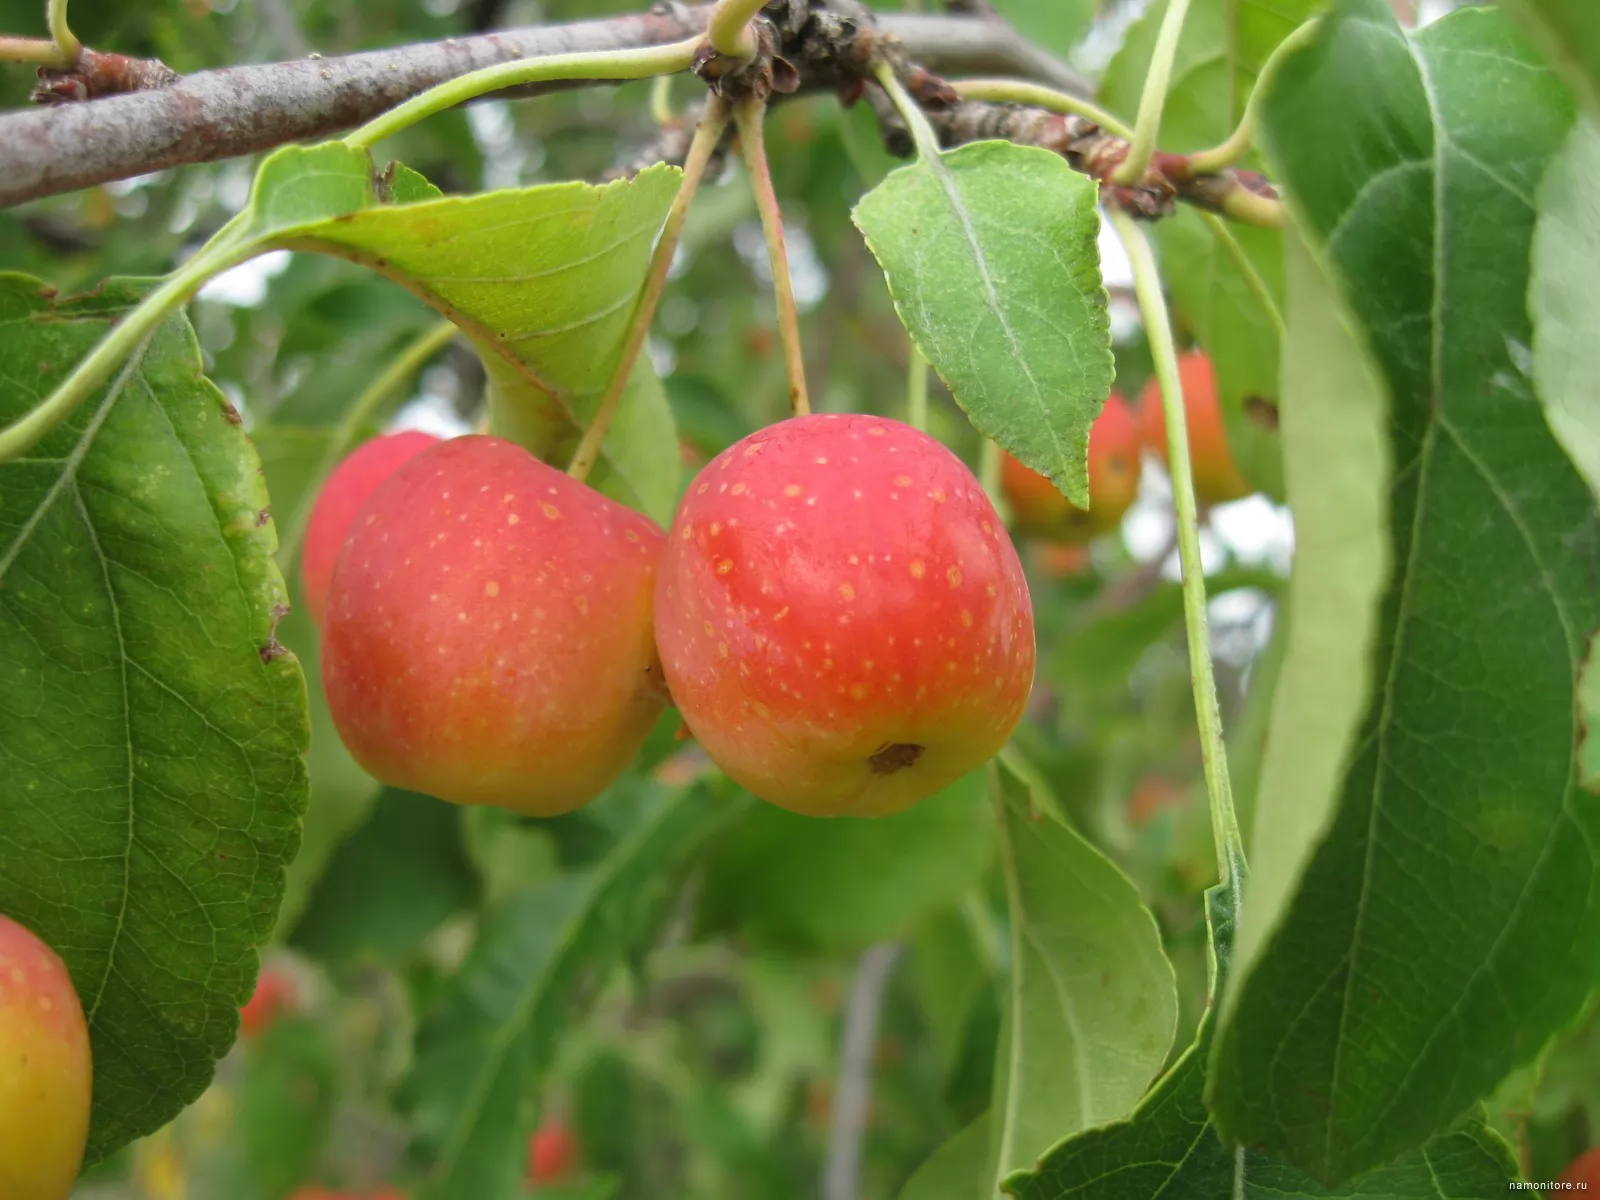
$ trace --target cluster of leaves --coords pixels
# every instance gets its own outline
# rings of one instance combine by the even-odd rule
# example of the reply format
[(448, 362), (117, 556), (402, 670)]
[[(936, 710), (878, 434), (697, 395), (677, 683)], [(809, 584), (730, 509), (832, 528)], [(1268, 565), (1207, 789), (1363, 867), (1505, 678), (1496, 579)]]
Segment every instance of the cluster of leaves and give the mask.
[[(1072, 579), (1035, 578), (1042, 661), (1037, 711), (1000, 763), (905, 815), (876, 822), (813, 822), (753, 803), (676, 742), (670, 716), (616, 787), (578, 815), (535, 823), (378, 788), (340, 748), (315, 683), (316, 637), (283, 579), (310, 492), (331, 454), (383, 418), (351, 410), (377, 369), (445, 313), (478, 354), (452, 351), (428, 384), (560, 462), (605, 383), (678, 174), (665, 166), (604, 186), (585, 184), (648, 132), (639, 87), (441, 118), (402, 137), (380, 193), (367, 153), (336, 144), (272, 154), (227, 235), (238, 252), (296, 251), (252, 307), (205, 301), (166, 322), (109, 383), (24, 458), (0, 467), (0, 908), (43, 933), (72, 967), (95, 1038), (94, 1180), (157, 1194), (163, 1172), (184, 1174), (195, 1194), (277, 1198), (311, 1177), (364, 1186), (399, 1177), (435, 1196), (516, 1196), (527, 1136), (543, 1113), (566, 1113), (587, 1150), (577, 1195), (809, 1196), (824, 1151), (837, 1022), (853, 954), (888, 939), (910, 947), (887, 995), (863, 1193), (937, 1200), (1006, 1191), (1021, 1196), (1490, 1197), (1523, 1172), (1547, 1179), (1600, 1128), (1590, 1000), (1600, 959), (1596, 787), (1600, 605), (1600, 427), (1590, 395), (1600, 292), (1592, 277), (1600, 58), (1585, 4), (1529, 0), (1515, 15), (1478, 8), (1405, 32), (1382, 0), (1339, 0), (1260, 102), (1260, 162), (1289, 197), (1293, 229), (1221, 231), (1189, 212), (1157, 229), (1164, 278), (1184, 331), (1213, 357), (1234, 449), (1251, 480), (1294, 511), (1294, 578), (1225, 567), (1210, 589), (1263, 588), (1281, 600), (1273, 643), (1221, 682), (1252, 867), (1200, 897), (1214, 870), (1173, 585), (1119, 606), (1107, 585), (1137, 569), (1112, 545)], [(1135, 391), (1143, 345), (1112, 343), (1096, 245), (1095, 186), (1044, 152), (984, 142), (886, 173), (861, 114), (805, 99), (774, 113), (774, 171), (809, 287), (805, 325), (819, 407), (894, 412), (909, 329), (958, 402), (934, 408), (933, 430), (975, 459), (981, 429), (1082, 497), (1086, 430), (1111, 383)], [(765, 264), (746, 186), (734, 179), (701, 194), (650, 358), (634, 375), (595, 482), (664, 519), (696, 460), (781, 414), (783, 369), (759, 291)], [(0, 215), (7, 264), (64, 288), (161, 270), (241, 206), (239, 169), (217, 166)], [(1273, 47), (1321, 4), (1193, 1), (1161, 141), (1178, 152), (1221, 141)], [(29, 411), (149, 290), (120, 278), (72, 300), (21, 274), (0, 276), (0, 424)], [(225, 1061), (265, 943), (311, 982), (307, 1006)], [(1132, 25), (1103, 79), (1103, 101), (1131, 117), (1166, 5)], [(237, 53), (175, 31), (188, 6), (155, 6), (135, 33), (180, 67)], [(1064, 51), (1086, 30), (1092, 5), (1032, 5), (1016, 15)], [(1151, 821), (1123, 806), (1154, 764), (1178, 799)], [(472, 193), (512, 144), (541, 182)], [(426, 37), (440, 19), (396, 6), (363, 37)], [(1276, 402), (1277, 432), (1252, 419), (1252, 396)]]

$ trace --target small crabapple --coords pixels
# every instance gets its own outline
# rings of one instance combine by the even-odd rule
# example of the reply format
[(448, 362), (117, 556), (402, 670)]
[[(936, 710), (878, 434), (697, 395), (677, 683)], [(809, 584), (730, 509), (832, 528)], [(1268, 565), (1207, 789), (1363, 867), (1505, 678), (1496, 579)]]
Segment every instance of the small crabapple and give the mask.
[(493, 437), (474, 435), (446, 440), (403, 464), (373, 495), (360, 514), (334, 572), (324, 622), (322, 678), (336, 728), (357, 762), (381, 781), (457, 803), (493, 805), (540, 817), (570, 811), (591, 800), (625, 768), (667, 702), (652, 632), (651, 603), (663, 533), (652, 521), (536, 459), (523, 448)]
[[(1231, 453), (1217, 395), (1215, 375), (1210, 358), (1195, 350), (1179, 356), (1178, 369), (1182, 389), (1195, 494), (1200, 503), (1210, 505), (1226, 503), (1252, 494), (1255, 490), (1240, 472)], [(1168, 459), (1167, 433), (1159, 382), (1153, 375), (1140, 394), (1138, 417), (1143, 444), (1166, 463)]]
[(578, 1159), (578, 1144), (576, 1136), (566, 1123), (558, 1119), (548, 1119), (530, 1136), (528, 1150), (527, 1176), (530, 1183), (536, 1186), (562, 1182), (571, 1175)]
[(1075, 507), (1050, 480), (1007, 453), (1002, 453), (1001, 490), (1011, 509), (1013, 527), (1019, 533), (1049, 541), (1079, 545), (1115, 528), (1137, 496), (1141, 470), (1139, 427), (1122, 396), (1112, 392), (1091, 428), (1088, 449), (1090, 508), (1086, 511)]
[(28, 928), (0, 914), (0, 1197), (4, 1200), (66, 1200), (73, 1189), (87, 1143), (92, 1085), (91, 1047), (84, 1013), (70, 976), (60, 957)]
[(403, 463), (437, 444), (440, 438), (422, 431), (406, 431), (380, 436), (367, 441), (339, 463), (319, 491), (305, 530), (300, 567), (301, 591), (314, 625), (321, 624), (328, 589), (337, 559), (358, 514), (372, 493)]
[(750, 435), (716, 457), (692, 482), (678, 510), (663, 555), (656, 597), (657, 636), (670, 690), (696, 740), (728, 775), (762, 799), (804, 815), (880, 816), (907, 809), (993, 757), (1021, 719), (1033, 679), (1035, 648), (1031, 602), (1017, 553), (979, 482), (942, 443), (899, 422), (874, 416), (828, 414), (791, 418)]

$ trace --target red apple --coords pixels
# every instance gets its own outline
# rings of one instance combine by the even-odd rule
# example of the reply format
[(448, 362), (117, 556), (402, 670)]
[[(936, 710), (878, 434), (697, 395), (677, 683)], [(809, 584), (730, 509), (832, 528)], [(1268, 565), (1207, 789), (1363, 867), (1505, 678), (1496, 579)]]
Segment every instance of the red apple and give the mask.
[(1137, 496), (1141, 468), (1139, 427), (1123, 398), (1113, 391), (1091, 428), (1088, 451), (1090, 507), (1087, 511), (1075, 507), (1050, 480), (1007, 453), (1002, 454), (1001, 490), (1010, 506), (1013, 526), (1019, 533), (1068, 544), (1081, 544), (1116, 527)]
[[(1255, 490), (1242, 476), (1230, 451), (1217, 397), (1214, 371), (1208, 357), (1199, 351), (1179, 355), (1179, 376), (1182, 389), (1194, 486), (1197, 499), (1204, 504), (1221, 504), (1250, 495)], [(1144, 445), (1167, 463), (1167, 436), (1159, 383), (1153, 375), (1140, 395), (1139, 422)]]
[(1558, 1182), (1565, 1184), (1583, 1184), (1590, 1191), (1600, 1191), (1600, 1146), (1586, 1151), (1573, 1161), (1559, 1177)]
[(905, 810), (986, 761), (1004, 744), (1023, 713), (1033, 677), (1035, 649), (1030, 597), (1016, 550), (977, 480), (958, 458), (934, 439), (898, 422), (873, 416), (828, 414), (786, 420), (747, 437), (713, 459), (690, 486), (677, 513), (663, 556), (656, 600), (657, 636), (670, 689), (693, 735), (722, 770), (760, 798), (802, 814), (877, 816)]
[(569, 1177), (576, 1165), (578, 1150), (577, 1140), (571, 1129), (561, 1120), (552, 1119), (546, 1121), (530, 1136), (528, 1151), (527, 1178), (534, 1186), (558, 1183)]
[(52, 949), (20, 923), (0, 914), (0, 1197), (34, 1200), (66, 1200), (73, 1189), (87, 1141), (92, 1085), (91, 1050), (85, 1016), (66, 966)]
[(457, 803), (493, 805), (540, 817), (571, 811), (593, 798), (627, 766), (666, 702), (651, 623), (652, 592), (664, 535), (656, 524), (498, 438), (476, 435), (444, 441), (403, 464), (373, 495), (359, 518), (334, 573), (324, 625), (322, 676), (335, 726), (356, 760), (380, 781)]
[(439, 437), (420, 431), (408, 431), (370, 439), (343, 460), (333, 471), (320, 489), (305, 531), (300, 567), (302, 593), (314, 624), (321, 625), (327, 594), (337, 559), (360, 510), (375, 490), (403, 463), (440, 442)]
[(261, 971), (252, 997), (240, 1010), (241, 1033), (248, 1037), (262, 1033), (271, 1026), (282, 1012), (291, 1011), (298, 1006), (297, 990), (292, 977), (281, 971), (268, 968)]

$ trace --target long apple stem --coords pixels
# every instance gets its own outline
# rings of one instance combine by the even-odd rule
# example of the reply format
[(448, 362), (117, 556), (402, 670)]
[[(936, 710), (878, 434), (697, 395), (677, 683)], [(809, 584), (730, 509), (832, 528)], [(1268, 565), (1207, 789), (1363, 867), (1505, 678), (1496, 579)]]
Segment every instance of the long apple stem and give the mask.
[(1242, 883), (1245, 866), (1243, 843), (1234, 807), (1207, 625), (1207, 596), (1199, 539), (1198, 509), (1194, 489), (1185, 409), (1170, 319), (1151, 247), (1143, 230), (1126, 214), (1112, 207), (1109, 215), (1131, 261), (1136, 291), (1154, 363), (1167, 430), (1169, 467), (1174, 497), (1186, 628), (1193, 689), (1220, 881)]
[(584, 481), (598, 459), (600, 448), (648, 335), (681, 236), (687, 213), (708, 165), (729, 122), (729, 107), (719, 96), (710, 95), (687, 154), (680, 187), (664, 222), (617, 364), (591, 420), (569, 464), (568, 475)]
[(775, 193), (764, 145), (764, 121), (766, 105), (764, 100), (748, 99), (735, 104), (734, 115), (739, 131), (742, 155), (750, 174), (767, 246), (775, 291), (779, 330), (784, 352), (792, 413), (796, 416), (807, 415), (811, 410), (790, 267), (784, 238), (781, 209)]

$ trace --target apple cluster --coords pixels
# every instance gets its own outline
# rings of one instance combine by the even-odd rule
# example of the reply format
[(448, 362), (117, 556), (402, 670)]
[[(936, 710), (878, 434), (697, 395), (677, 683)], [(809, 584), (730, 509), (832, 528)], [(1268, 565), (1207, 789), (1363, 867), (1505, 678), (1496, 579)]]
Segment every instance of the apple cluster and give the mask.
[(803, 814), (877, 816), (905, 810), (991, 758), (1018, 725), (1031, 688), (1036, 653), (1029, 587), (1009, 535), (973, 473), (940, 442), (902, 423), (877, 416), (828, 414), (793, 418), (760, 430), (719, 454), (690, 482), (669, 531), (508, 442), (489, 436), (390, 435), (365, 444), (328, 478), (308, 529), (301, 585), (322, 629), (322, 680), (337, 730), (354, 757), (379, 780), (457, 803), (494, 805), (540, 817), (571, 811), (593, 798), (628, 765), (666, 705), (676, 704), (688, 731), (726, 774), (764, 800)]
[[(1141, 450), (1147, 450), (1165, 464), (1169, 453), (1159, 382), (1152, 376), (1140, 394), (1136, 408), (1112, 391), (1091, 429), (1088, 453), (1090, 508), (1076, 508), (1050, 480), (1006, 453), (1002, 459), (1002, 488), (1016, 531), (1057, 549), (1074, 548), (1073, 563), (1089, 541), (1116, 528), (1137, 497), (1141, 473)], [(1229, 448), (1218, 399), (1213, 364), (1203, 352), (1192, 351), (1179, 356), (1179, 370), (1196, 498), (1203, 505), (1217, 505), (1240, 499), (1255, 491), (1240, 472)]]

